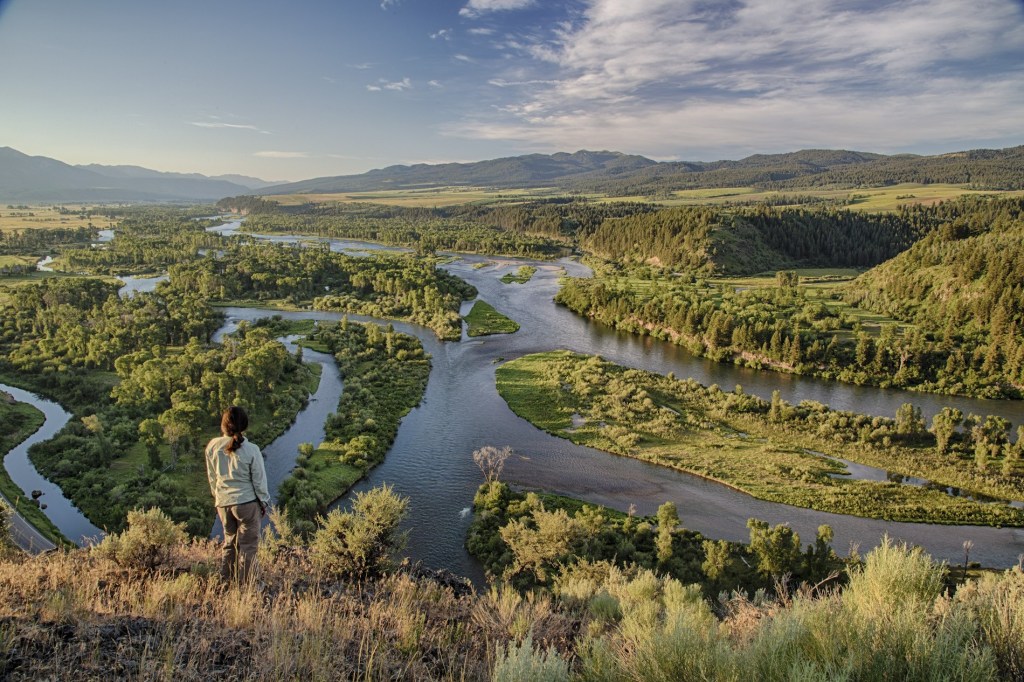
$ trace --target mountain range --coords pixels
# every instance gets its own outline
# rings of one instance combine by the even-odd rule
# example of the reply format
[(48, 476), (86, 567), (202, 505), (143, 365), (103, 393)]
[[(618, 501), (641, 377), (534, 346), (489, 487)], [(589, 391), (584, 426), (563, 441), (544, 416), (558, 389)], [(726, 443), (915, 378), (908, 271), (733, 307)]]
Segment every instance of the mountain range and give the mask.
[(136, 166), (70, 165), (47, 157), (29, 156), (8, 147), (0, 147), (0, 201), (34, 202), (207, 201), (231, 196), (355, 192), (454, 186), (479, 186), (499, 188), (556, 187), (564, 190), (644, 197), (684, 189), (746, 186), (790, 191), (823, 186), (851, 188), (905, 183), (952, 183), (993, 190), (1024, 189), (1024, 145), (1000, 150), (974, 150), (929, 156), (878, 154), (858, 151), (813, 149), (781, 154), (759, 154), (733, 161), (698, 162), (692, 161), (658, 162), (645, 157), (608, 151), (524, 155), (469, 163), (395, 165), (358, 174), (315, 178), (293, 183), (274, 183), (242, 175), (205, 176), (200, 174), (166, 173)]
[(0, 200), (7, 202), (150, 202), (213, 200), (226, 196), (248, 193), (274, 183), (239, 175), (229, 175), (210, 177), (196, 173), (192, 174), (161, 172), (136, 166), (72, 165), (44, 156), (30, 156), (9, 147), (0, 147)]
[(643, 196), (684, 189), (742, 186), (789, 190), (825, 186), (848, 187), (889, 185), (903, 182), (968, 184), (983, 189), (1024, 189), (1024, 145), (1001, 150), (975, 150), (931, 156), (877, 154), (857, 151), (812, 149), (780, 154), (756, 154), (737, 161), (694, 162), (657, 162), (644, 157), (608, 151), (582, 151), (547, 155), (535, 154), (468, 163), (397, 165), (356, 175), (325, 177), (259, 189), (257, 194), (331, 193), (424, 188), (442, 186), (481, 186), (501, 188), (554, 186), (568, 191), (598, 192), (613, 195)]

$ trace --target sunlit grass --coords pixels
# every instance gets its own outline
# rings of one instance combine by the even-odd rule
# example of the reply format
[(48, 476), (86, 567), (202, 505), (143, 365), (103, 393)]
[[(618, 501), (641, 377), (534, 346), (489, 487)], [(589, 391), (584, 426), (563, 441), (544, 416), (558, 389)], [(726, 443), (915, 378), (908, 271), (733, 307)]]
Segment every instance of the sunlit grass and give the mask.
[(426, 188), (356, 192), (320, 193), (282, 195), (271, 195), (266, 198), (277, 202), (284, 206), (293, 206), (309, 203), (356, 202), (411, 207), (433, 207), (454, 206), (472, 203), (482, 204), (512, 201), (523, 201), (540, 198), (565, 195), (562, 191), (550, 188), (520, 189), (500, 189), (476, 187), (430, 187)]
[(106, 229), (113, 226), (110, 220), (104, 216), (94, 214), (90, 217), (86, 217), (83, 212), (89, 210), (89, 206), (75, 205), (68, 205), (64, 208), (71, 212), (63, 214), (56, 208), (52, 206), (29, 205), (25, 208), (11, 208), (9, 203), (0, 204), (0, 230), (11, 230), (20, 231), (28, 229), (55, 228), (73, 228), (84, 227), (98, 229)]
[(465, 318), (468, 327), (467, 334), (472, 337), (496, 334), (505, 334), (517, 332), (520, 327), (518, 323), (499, 312), (494, 307), (482, 300), (478, 300)]

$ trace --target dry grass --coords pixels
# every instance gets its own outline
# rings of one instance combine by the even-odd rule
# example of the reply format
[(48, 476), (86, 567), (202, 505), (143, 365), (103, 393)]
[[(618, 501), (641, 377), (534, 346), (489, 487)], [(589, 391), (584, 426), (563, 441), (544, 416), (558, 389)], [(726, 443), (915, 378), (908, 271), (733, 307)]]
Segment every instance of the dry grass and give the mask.
[(112, 227), (112, 223), (104, 216), (95, 214), (90, 217), (85, 215), (89, 210), (89, 206), (69, 205), (65, 206), (69, 213), (61, 214), (58, 209), (52, 206), (28, 206), (24, 208), (9, 208), (9, 203), (0, 204), (0, 230), (11, 230), (20, 231), (28, 229), (55, 228), (72, 228), (85, 227), (99, 229), (104, 229)]
[(645, 571), (619, 569), (606, 564), (580, 564), (558, 580), (555, 594), (522, 594), (499, 586), (479, 595), (457, 580), (407, 567), (380, 580), (357, 583), (317, 581), (302, 549), (282, 545), (262, 551), (263, 565), (253, 585), (228, 587), (215, 575), (218, 555), (215, 543), (201, 541), (175, 547), (167, 566), (155, 573), (126, 570), (85, 550), (0, 560), (0, 679), (7, 680), (379, 680), (549, 680), (693, 679), (726, 680), (860, 679), (967, 680), (1024, 679), (1024, 639), (1020, 615), (1024, 610), (1024, 574), (1018, 569), (973, 582), (952, 597), (942, 592), (943, 569), (918, 551), (886, 543), (852, 569), (847, 589), (780, 591), (781, 597), (725, 595), (715, 606), (702, 599), (700, 589)]
[(485, 204), (499, 201), (520, 200), (525, 201), (542, 197), (563, 195), (561, 191), (550, 189), (496, 189), (477, 187), (456, 187), (435, 187), (411, 189), (355, 192), (294, 194), (288, 195), (271, 195), (266, 198), (286, 206), (308, 203), (359, 202), (411, 207), (437, 207), (461, 205), (469, 203), (478, 203)]
[(465, 585), (448, 585), (405, 571), (364, 585), (314, 581), (301, 551), (289, 551), (264, 567), (254, 585), (228, 588), (217, 576), (218, 549), (212, 542), (200, 542), (176, 548), (169, 566), (157, 573), (133, 572), (79, 550), (0, 563), (0, 678), (18, 680), (61, 678), (73, 669), (76, 679), (163, 679), (186, 680), (485, 679), (495, 639), (507, 639), (505, 627), (479, 619), (477, 601)]

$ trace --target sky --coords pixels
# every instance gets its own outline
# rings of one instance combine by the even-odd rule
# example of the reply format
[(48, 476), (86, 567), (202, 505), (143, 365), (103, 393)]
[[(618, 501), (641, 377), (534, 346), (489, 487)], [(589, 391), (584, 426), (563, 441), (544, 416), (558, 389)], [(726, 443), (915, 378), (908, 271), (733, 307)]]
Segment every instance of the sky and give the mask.
[(0, 0), (0, 145), (72, 163), (133, 164), (166, 171), (251, 175), (275, 181), (357, 173), (394, 164), (435, 163), (586, 149), (640, 154), (656, 160), (714, 160), (816, 148), (922, 154), (1024, 145), (1024, 0), (297, 0), (173, 0)]

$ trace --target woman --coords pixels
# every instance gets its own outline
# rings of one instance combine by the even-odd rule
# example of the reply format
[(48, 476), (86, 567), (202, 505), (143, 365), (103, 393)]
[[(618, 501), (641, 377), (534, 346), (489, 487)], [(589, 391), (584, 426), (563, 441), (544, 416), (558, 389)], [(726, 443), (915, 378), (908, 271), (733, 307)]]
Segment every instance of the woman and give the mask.
[(270, 503), (263, 457), (259, 447), (244, 438), (244, 433), (248, 426), (248, 416), (241, 407), (232, 406), (223, 413), (221, 424), (222, 437), (212, 439), (206, 447), (206, 462), (209, 484), (224, 531), (224, 539), (221, 572), (224, 579), (244, 581), (248, 578), (255, 560), (260, 531), (260, 521)]

